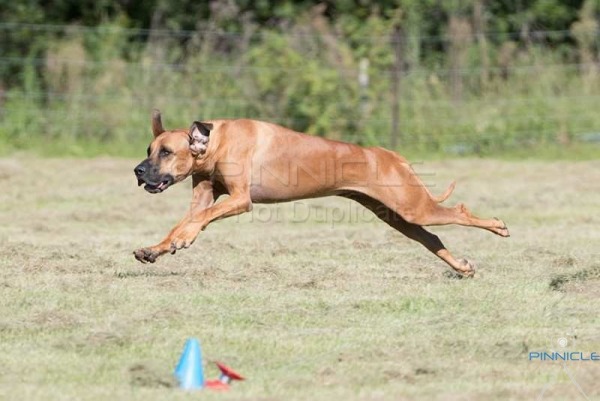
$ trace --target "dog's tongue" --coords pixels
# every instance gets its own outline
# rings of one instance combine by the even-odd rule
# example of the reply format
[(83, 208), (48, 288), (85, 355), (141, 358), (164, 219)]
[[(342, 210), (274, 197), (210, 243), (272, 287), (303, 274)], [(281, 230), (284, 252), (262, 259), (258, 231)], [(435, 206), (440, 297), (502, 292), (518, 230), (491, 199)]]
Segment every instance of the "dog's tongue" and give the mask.
[(161, 182), (157, 187), (157, 189), (161, 190), (166, 186), (165, 182)]

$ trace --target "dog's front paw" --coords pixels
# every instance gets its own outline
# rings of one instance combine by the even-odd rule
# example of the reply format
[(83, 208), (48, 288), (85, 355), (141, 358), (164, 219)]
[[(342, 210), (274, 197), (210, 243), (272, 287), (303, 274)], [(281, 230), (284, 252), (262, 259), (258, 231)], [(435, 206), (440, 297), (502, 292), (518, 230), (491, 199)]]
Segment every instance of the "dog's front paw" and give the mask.
[(170, 253), (173, 254), (178, 250), (190, 247), (194, 241), (195, 237), (192, 238), (178, 237), (172, 240), (170, 247)]
[(150, 248), (140, 248), (142, 249), (135, 250), (133, 253), (136, 259), (141, 262), (144, 263), (154, 263), (156, 260), (160, 255), (160, 253)]
[(190, 247), (196, 239), (198, 234), (198, 230), (189, 228), (181, 230), (173, 235), (170, 239), (170, 253), (173, 254), (178, 250)]

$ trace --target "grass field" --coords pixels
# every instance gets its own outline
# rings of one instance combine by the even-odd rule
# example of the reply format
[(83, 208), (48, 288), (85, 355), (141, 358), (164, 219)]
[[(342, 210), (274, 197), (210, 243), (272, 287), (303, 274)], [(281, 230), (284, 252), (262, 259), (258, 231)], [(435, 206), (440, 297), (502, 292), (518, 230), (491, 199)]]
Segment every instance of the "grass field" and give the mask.
[[(468, 257), (479, 265), (476, 279), (458, 280), (434, 256), (346, 200), (330, 198), (294, 204), (255, 207), (254, 213), (211, 224), (190, 249), (163, 258), (153, 265), (138, 264), (131, 253), (134, 249), (157, 243), (187, 210), (190, 192), (189, 181), (156, 196), (137, 188), (132, 170), (137, 161), (102, 158), (90, 160), (36, 159), (23, 156), (0, 160), (0, 398), (10, 400), (165, 400), (169, 399), (320, 400), (549, 400), (600, 399), (600, 362), (566, 362), (528, 362), (528, 352), (558, 350), (557, 339), (568, 338), (567, 350), (600, 353), (600, 163), (469, 160), (418, 163), (417, 168), (434, 193), (440, 193), (453, 178), (459, 182), (449, 204), (463, 201), (478, 215), (504, 218), (513, 236), (506, 240), (479, 229), (460, 227), (432, 228), (457, 257)], [(205, 358), (223, 360), (248, 377), (247, 382), (237, 383), (229, 394), (202, 393), (190, 395), (174, 387), (171, 375), (186, 338), (196, 336), (202, 341)], [(216, 368), (207, 364), (207, 376), (217, 376)]]

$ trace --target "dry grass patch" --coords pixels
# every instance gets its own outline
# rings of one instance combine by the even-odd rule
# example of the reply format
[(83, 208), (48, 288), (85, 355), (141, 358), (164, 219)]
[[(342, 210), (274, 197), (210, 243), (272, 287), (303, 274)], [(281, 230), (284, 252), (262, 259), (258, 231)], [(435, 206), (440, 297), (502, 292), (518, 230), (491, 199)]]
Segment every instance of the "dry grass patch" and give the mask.
[[(131, 170), (136, 161), (110, 159), (82, 160), (41, 160), (31, 168), (25, 159), (0, 159), (0, 241), (0, 397), (8, 399), (123, 399), (138, 400), (190, 399), (172, 385), (171, 373), (186, 338), (194, 335), (202, 340), (206, 359), (224, 360), (249, 377), (229, 394), (201, 394), (208, 399), (402, 400), (535, 399), (545, 390), (543, 400), (575, 399), (581, 395), (556, 364), (527, 361), (529, 351), (552, 349), (560, 337), (569, 337), (578, 351), (600, 351), (598, 289), (600, 166), (598, 162), (573, 163), (510, 162), (467, 160), (419, 164), (435, 194), (453, 178), (458, 178), (457, 190), (448, 203), (465, 202), (477, 214), (504, 218), (513, 236), (505, 240), (483, 231), (464, 227), (441, 227), (432, 229), (458, 257), (471, 257), (479, 267), (476, 280), (459, 280), (424, 249), (362, 212), (359, 206), (342, 199), (320, 199), (294, 205), (256, 206), (254, 213), (212, 224), (190, 249), (162, 258), (156, 265), (139, 265), (131, 255), (132, 249), (158, 242), (189, 206), (189, 182), (154, 197), (137, 188)], [(596, 378), (600, 375), (599, 363), (569, 363), (570, 370), (589, 399), (600, 399)], [(216, 368), (208, 364), (207, 375), (217, 376)]]

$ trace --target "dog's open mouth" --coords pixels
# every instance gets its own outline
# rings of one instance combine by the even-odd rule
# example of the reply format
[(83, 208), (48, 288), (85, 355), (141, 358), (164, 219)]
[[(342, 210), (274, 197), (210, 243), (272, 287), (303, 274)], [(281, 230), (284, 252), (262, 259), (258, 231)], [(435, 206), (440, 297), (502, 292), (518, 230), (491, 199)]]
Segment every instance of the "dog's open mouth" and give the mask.
[(138, 178), (138, 186), (141, 186), (142, 184), (146, 184), (144, 187), (145, 190), (150, 193), (159, 193), (164, 191), (165, 190), (172, 184), (173, 180), (169, 177), (169, 178), (163, 180), (158, 183), (155, 183), (147, 182), (143, 180)]

